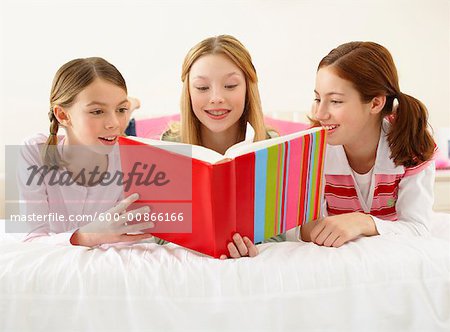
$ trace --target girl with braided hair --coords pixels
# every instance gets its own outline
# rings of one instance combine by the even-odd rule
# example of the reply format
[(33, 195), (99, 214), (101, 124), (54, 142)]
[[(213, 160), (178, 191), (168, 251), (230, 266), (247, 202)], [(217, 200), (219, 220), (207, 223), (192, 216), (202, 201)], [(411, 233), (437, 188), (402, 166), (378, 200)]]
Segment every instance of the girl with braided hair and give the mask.
[[(137, 241), (152, 236), (148, 234), (130, 234), (151, 227), (150, 223), (129, 225), (125, 222), (138, 214), (148, 212), (148, 206), (127, 212), (126, 208), (139, 197), (136, 193), (124, 199), (122, 187), (118, 184), (105, 185), (102, 181), (105, 175), (120, 171), (120, 161), (116, 147), (117, 140), (124, 132), (136, 100), (128, 98), (125, 80), (115, 66), (100, 57), (92, 57), (72, 60), (62, 66), (55, 75), (51, 89), (49, 117), (50, 123), (50, 135), (39, 134), (25, 141), (25, 145), (20, 154), (18, 176), (22, 213), (27, 216), (35, 216), (37, 220), (30, 220), (31, 226), (26, 241), (37, 241), (50, 243), (94, 246), (107, 243)], [(114, 218), (99, 218), (104, 215), (125, 217), (118, 220)], [(65, 136), (59, 133), (60, 126), (64, 128)], [(49, 217), (56, 216), (62, 217), (55, 220)]]

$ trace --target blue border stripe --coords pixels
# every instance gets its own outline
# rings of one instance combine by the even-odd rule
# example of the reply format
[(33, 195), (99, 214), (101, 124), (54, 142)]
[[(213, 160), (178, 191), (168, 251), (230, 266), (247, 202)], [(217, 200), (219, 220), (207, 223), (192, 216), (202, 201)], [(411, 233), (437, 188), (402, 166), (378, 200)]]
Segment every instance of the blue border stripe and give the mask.
[(255, 152), (255, 195), (254, 218), (254, 239), (255, 243), (260, 242), (264, 240), (265, 228), (265, 212), (266, 190), (267, 161), (268, 159), (268, 149), (263, 149)]
[(310, 207), (308, 212), (309, 212), (307, 216), (308, 220), (311, 220), (314, 212), (314, 206), (315, 190), (314, 186), (315, 184), (313, 180), (316, 174), (312, 174), (317, 168), (317, 155), (316, 151), (318, 142), (317, 132), (314, 133), (310, 135), (312, 135), (312, 140), (313, 144), (311, 146), (311, 163), (309, 183), (309, 188), (310, 196), (308, 200), (308, 204)]

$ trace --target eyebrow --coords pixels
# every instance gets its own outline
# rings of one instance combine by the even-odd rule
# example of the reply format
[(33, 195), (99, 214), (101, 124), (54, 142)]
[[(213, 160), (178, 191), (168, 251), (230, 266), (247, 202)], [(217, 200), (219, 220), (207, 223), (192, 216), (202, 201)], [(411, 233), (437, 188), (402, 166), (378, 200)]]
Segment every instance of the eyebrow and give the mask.
[[(86, 106), (86, 107), (94, 105), (106, 106), (109, 104), (97, 101), (93, 101), (89, 103)], [(125, 103), (129, 101), (126, 99), (122, 101), (117, 105), (120, 105)]]
[[(326, 92), (325, 96), (334, 95), (339, 95), (343, 96), (346, 94), (338, 92), (332, 92), (334, 91), (327, 93)], [(313, 91), (317, 94), (320, 94), (315, 90)]]
[[(243, 76), (238, 72), (232, 72), (225, 75), (226, 78), (230, 77), (234, 75), (236, 75)], [(193, 77), (193, 79), (208, 79), (208, 77), (200, 75)]]

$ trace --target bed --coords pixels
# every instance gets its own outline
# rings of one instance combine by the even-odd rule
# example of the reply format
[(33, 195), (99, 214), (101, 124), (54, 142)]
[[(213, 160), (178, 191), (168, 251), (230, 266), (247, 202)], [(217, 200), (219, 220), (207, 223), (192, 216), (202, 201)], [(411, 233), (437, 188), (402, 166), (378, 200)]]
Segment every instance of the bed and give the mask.
[(119, 331), (164, 330), (241, 330), (363, 331), (450, 331), (450, 215), (438, 214), (432, 224), (432, 236), (420, 238), (393, 236), (361, 238), (340, 248), (328, 248), (302, 242), (269, 243), (260, 245), (260, 255), (254, 258), (221, 261), (192, 252), (172, 244), (162, 246), (152, 243), (137, 243), (130, 246), (118, 245), (100, 249), (58, 246), (39, 243), (20, 243), (20, 234), (0, 234), (0, 331)]
[(217, 331), (242, 330), (364, 331), (450, 331), (450, 214), (439, 213), (430, 221), (431, 237), (379, 236), (358, 239), (340, 248), (329, 248), (303, 242), (266, 243), (259, 246), (260, 254), (254, 258), (220, 261), (182, 248), (173, 244), (161, 246), (153, 243), (143, 242), (127, 245), (113, 245), (94, 249), (21, 242), (22, 234), (4, 234), (4, 220), (0, 224), (0, 331), (73, 331), (212, 330)]

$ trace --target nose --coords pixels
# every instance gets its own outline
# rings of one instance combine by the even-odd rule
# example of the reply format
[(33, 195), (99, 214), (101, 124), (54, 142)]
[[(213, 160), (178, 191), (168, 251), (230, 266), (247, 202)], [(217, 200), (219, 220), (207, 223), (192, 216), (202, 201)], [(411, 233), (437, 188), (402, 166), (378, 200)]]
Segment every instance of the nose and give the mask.
[(315, 119), (319, 121), (329, 120), (330, 115), (327, 108), (325, 103), (319, 102), (318, 102), (313, 105), (313, 114)]
[(116, 113), (117, 112), (112, 112), (105, 120), (105, 128), (110, 129), (114, 129), (120, 126), (120, 122)]
[(211, 104), (219, 104), (224, 102), (223, 94), (219, 88), (213, 88), (212, 91), (211, 98), (210, 100)]

